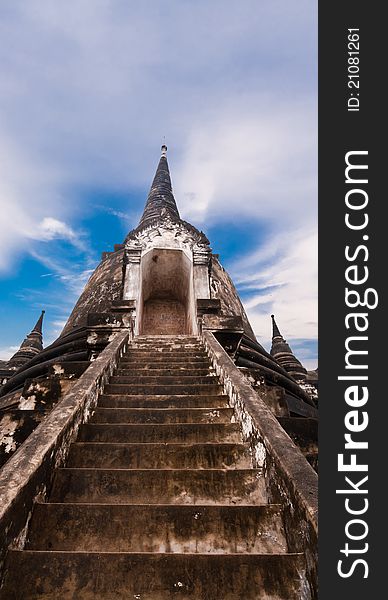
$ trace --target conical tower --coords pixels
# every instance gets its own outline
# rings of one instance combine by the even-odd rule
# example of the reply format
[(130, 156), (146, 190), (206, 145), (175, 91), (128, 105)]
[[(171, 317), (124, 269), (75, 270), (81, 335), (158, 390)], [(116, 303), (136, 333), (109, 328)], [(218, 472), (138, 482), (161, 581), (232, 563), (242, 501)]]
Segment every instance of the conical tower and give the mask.
[(275, 316), (271, 315), (273, 331), (272, 339), (271, 354), (283, 368), (297, 380), (302, 380), (306, 379), (307, 371), (293, 353), (289, 345), (281, 334), (275, 320)]
[(8, 362), (8, 368), (17, 369), (21, 367), (31, 359), (33, 358), (43, 350), (43, 344), (42, 329), (43, 319), (45, 312), (43, 309), (40, 316), (34, 327), (22, 342), (18, 351), (12, 356)]
[(180, 217), (173, 193), (169, 169), (167, 159), (167, 145), (161, 146), (161, 156), (149, 193), (142, 217), (140, 218), (139, 228), (158, 222), (161, 218), (168, 217), (173, 220), (179, 221)]

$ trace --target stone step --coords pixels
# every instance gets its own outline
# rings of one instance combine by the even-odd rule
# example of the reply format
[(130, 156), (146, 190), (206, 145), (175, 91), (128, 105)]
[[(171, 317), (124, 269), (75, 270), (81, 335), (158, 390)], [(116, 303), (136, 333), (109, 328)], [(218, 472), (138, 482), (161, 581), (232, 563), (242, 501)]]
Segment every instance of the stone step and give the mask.
[(131, 341), (131, 346), (136, 345), (146, 345), (160, 347), (160, 346), (173, 345), (179, 346), (188, 347), (192, 345), (202, 346), (202, 342), (199, 338), (195, 337), (187, 338), (162, 338), (163, 337), (155, 338), (148, 338), (136, 337)]
[(161, 347), (157, 348), (135, 347), (129, 347), (126, 354), (125, 353), (125, 358), (135, 355), (143, 358), (148, 356), (152, 357), (156, 357), (162, 355), (160, 354), (168, 355), (170, 358), (176, 356), (182, 356), (188, 359), (193, 356), (199, 356), (205, 359), (209, 357), (203, 348), (197, 348), (193, 347), (189, 348), (183, 348)]
[(127, 354), (121, 358), (119, 364), (120, 368), (126, 368), (128, 364), (132, 366), (135, 362), (139, 368), (149, 364), (161, 363), (161, 368), (167, 365), (174, 364), (188, 365), (194, 363), (206, 363), (206, 366), (210, 366), (211, 364), (207, 356), (203, 354), (198, 354), (186, 355), (182, 352), (172, 354), (168, 352), (162, 353), (145, 353)]
[(151, 340), (149, 341), (156, 340), (179, 340), (183, 341), (188, 340), (199, 340), (198, 336), (191, 334), (139, 334), (134, 337), (134, 341), (139, 340)]
[(184, 338), (155, 336), (157, 337), (137, 336), (132, 340), (131, 344), (142, 344), (157, 345), (157, 346), (169, 344), (178, 344), (186, 346), (192, 344), (202, 344), (201, 340), (198, 337), (192, 336)]
[(182, 350), (186, 352), (194, 350), (204, 351), (204, 347), (200, 342), (193, 342), (185, 344), (172, 342), (160, 344), (151, 343), (143, 342), (135, 342), (129, 346), (128, 351), (137, 350), (141, 350), (160, 351), (160, 349), (171, 351), (178, 351)]
[(168, 343), (173, 343), (185, 345), (191, 343), (202, 344), (202, 340), (198, 336), (192, 335), (180, 335), (182, 336), (164, 335), (146, 336), (138, 335), (133, 338), (131, 344), (142, 343), (156, 344), (157, 345)]
[(231, 469), (227, 470), (213, 469), (194, 470), (184, 469), (171, 470), (155, 469), (95, 469), (63, 468), (56, 471), (49, 502), (112, 504), (144, 504), (207, 504), (254, 505), (267, 503), (263, 473), (258, 469)]
[(183, 348), (180, 350), (158, 349), (160, 350), (149, 350), (145, 348), (139, 349), (129, 349), (125, 356), (122, 360), (134, 358), (140, 359), (151, 360), (162, 356), (169, 359), (174, 360), (178, 358), (182, 358), (187, 360), (191, 360), (194, 358), (199, 358), (203, 360), (209, 357), (204, 350), (197, 349), (189, 350)]
[(149, 365), (183, 365), (203, 364), (210, 365), (209, 357), (201, 355), (185, 357), (181, 352), (180, 354), (173, 356), (167, 356), (160, 354), (149, 357), (145, 355), (138, 357), (132, 357), (128, 355), (120, 359), (119, 365), (124, 368), (128, 365), (133, 365), (145, 367)]
[(218, 384), (218, 378), (213, 375), (209, 374), (200, 377), (194, 376), (189, 376), (178, 374), (171, 376), (153, 376), (149, 375), (133, 376), (119, 376), (115, 375), (110, 378), (110, 384), (113, 385), (119, 384), (132, 385), (159, 385), (163, 386), (168, 385), (183, 385)]
[(9, 553), (7, 568), (8, 572), (4, 587), (0, 592), (0, 600), (112, 600), (231, 600), (310, 600), (310, 596), (306, 590), (305, 563), (303, 554), (240, 554), (218, 555), (197, 554), (103, 553), (18, 551), (14, 550)]
[(98, 407), (105, 408), (205, 408), (212, 409), (229, 407), (229, 397), (225, 395), (215, 395), (213, 396), (207, 395), (124, 395), (102, 394), (98, 400)]
[(94, 412), (91, 421), (93, 423), (160, 423), (164, 424), (169, 423), (232, 423), (233, 409), (229, 408), (215, 409), (199, 408), (195, 409), (175, 408), (171, 409), (167, 408), (158, 409), (152, 408), (134, 408), (130, 409), (124, 408), (102, 408), (98, 407)]
[(175, 341), (164, 341), (163, 343), (155, 342), (150, 342), (138, 340), (134, 341), (128, 346), (128, 350), (140, 348), (144, 349), (143, 348), (157, 351), (161, 348), (170, 348), (178, 350), (182, 349), (187, 350), (196, 349), (205, 350), (203, 343), (197, 339), (189, 342)]
[(186, 377), (188, 376), (197, 378), (207, 377), (210, 375), (214, 376), (214, 371), (208, 367), (204, 368), (198, 368), (188, 367), (185, 365), (178, 367), (172, 367), (166, 364), (163, 368), (141, 368), (134, 365), (133, 368), (120, 368), (115, 372), (115, 376), (122, 377), (135, 377), (139, 379), (150, 376), (155, 377)]
[(137, 395), (141, 394), (148, 395), (195, 395), (213, 395), (222, 394), (224, 388), (219, 384), (214, 384), (209, 383), (205, 384), (179, 384), (175, 385), (171, 384), (166, 385), (138, 384), (107, 384), (104, 389), (105, 394), (116, 394), (121, 395), (125, 394), (132, 395)]
[(228, 442), (237, 443), (241, 442), (241, 435), (239, 425), (230, 423), (224, 424), (208, 424), (198, 423), (176, 424), (99, 424), (89, 423), (81, 426), (79, 432), (78, 441), (102, 442), (117, 443), (165, 443), (172, 442), (181, 443)]
[(75, 442), (71, 445), (67, 463), (67, 467), (86, 468), (109, 468), (174, 469), (238, 468), (243, 469), (252, 467), (248, 446), (240, 443), (140, 443)]
[(195, 370), (208, 370), (212, 368), (210, 362), (206, 360), (200, 361), (181, 361), (173, 362), (169, 361), (164, 363), (159, 361), (144, 363), (140, 364), (134, 361), (120, 362), (118, 368), (119, 370), (132, 371), (136, 369), (140, 372), (154, 371), (178, 370), (176, 371)]
[(148, 342), (156, 341), (160, 342), (167, 341), (177, 341), (185, 343), (191, 341), (200, 341), (199, 337), (195, 335), (185, 334), (181, 334), (173, 335), (175, 334), (168, 335), (170, 334), (164, 335), (165, 334), (145, 335), (140, 334), (133, 337), (133, 342), (142, 341), (150, 341)]
[(214, 506), (128, 505), (62, 504), (37, 504), (33, 512), (26, 550), (42, 550), (84, 552), (142, 552), (165, 553), (207, 553), (211, 554), (234, 553), (287, 553), (287, 544), (283, 530), (281, 509), (280, 505), (246, 506)]

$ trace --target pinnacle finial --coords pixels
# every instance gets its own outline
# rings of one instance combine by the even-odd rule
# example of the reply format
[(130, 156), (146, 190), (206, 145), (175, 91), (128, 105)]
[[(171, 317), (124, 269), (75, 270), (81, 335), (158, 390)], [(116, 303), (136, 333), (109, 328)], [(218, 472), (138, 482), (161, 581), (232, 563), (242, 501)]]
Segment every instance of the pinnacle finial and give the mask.
[(273, 328), (273, 338), (279, 336), (281, 336), (280, 332), (276, 323), (274, 314), (271, 315), (271, 316)]
[(36, 324), (31, 333), (34, 332), (42, 333), (42, 329), (43, 319), (45, 312), (45, 310), (42, 310), (41, 314)]
[(166, 156), (167, 154), (167, 145), (165, 144), (164, 143), (161, 147), (161, 154), (162, 156)]

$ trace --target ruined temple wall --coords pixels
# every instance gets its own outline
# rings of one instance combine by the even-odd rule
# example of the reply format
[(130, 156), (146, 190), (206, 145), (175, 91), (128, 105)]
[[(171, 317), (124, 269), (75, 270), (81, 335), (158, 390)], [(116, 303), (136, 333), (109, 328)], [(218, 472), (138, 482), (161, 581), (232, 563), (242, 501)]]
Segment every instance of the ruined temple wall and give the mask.
[(223, 267), (216, 256), (212, 255), (210, 280), (211, 292), (211, 297), (219, 299), (221, 303), (221, 310), (223, 315), (228, 316), (241, 316), (245, 332), (251, 339), (256, 340), (256, 338), (242, 304), (240, 300), (236, 289), (228, 273)]
[(87, 283), (66, 324), (61, 334), (62, 335), (70, 333), (75, 329), (86, 325), (87, 321), (87, 316), (89, 312), (96, 313), (109, 312), (112, 300), (117, 300), (121, 298), (122, 288), (123, 249), (116, 252), (107, 254), (94, 271)]

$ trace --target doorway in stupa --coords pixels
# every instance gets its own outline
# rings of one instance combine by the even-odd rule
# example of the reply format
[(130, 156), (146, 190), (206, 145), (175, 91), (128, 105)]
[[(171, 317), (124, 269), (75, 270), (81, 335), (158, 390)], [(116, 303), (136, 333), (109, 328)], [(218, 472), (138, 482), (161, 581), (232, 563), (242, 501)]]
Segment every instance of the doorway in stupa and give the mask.
[(153, 249), (142, 257), (141, 266), (141, 292), (139, 317), (139, 333), (143, 335), (176, 335), (193, 334), (195, 329), (195, 316), (193, 290), (192, 261), (182, 250), (160, 249)]

